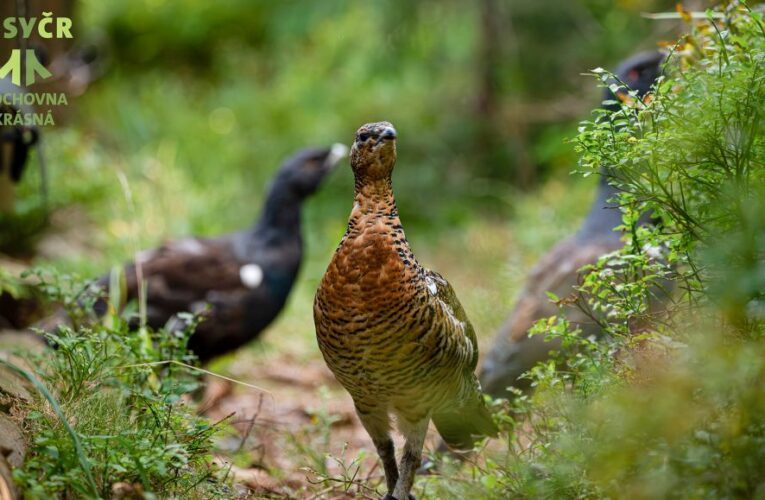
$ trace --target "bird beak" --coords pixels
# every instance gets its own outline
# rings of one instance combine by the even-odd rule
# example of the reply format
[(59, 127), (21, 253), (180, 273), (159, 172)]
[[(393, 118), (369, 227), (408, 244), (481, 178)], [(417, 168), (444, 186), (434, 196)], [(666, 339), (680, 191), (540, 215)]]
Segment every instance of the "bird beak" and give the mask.
[(394, 140), (397, 138), (397, 134), (395, 129), (391, 127), (385, 127), (381, 134), (380, 135), (380, 140)]
[(344, 158), (348, 157), (349, 152), (349, 148), (345, 145), (340, 143), (336, 143), (331, 146), (330, 151), (325, 160), (324, 166), (329, 169), (333, 168), (338, 162)]

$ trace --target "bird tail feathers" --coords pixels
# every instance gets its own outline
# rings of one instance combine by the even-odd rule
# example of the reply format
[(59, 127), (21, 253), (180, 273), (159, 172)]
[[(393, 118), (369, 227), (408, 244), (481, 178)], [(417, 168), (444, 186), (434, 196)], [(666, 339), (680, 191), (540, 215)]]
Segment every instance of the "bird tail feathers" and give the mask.
[(467, 450), (472, 449), (476, 441), (484, 437), (496, 437), (498, 429), (492, 418), (491, 414), (480, 394), (471, 405), (446, 409), (433, 415), (432, 419), (440, 435), (449, 447), (458, 450)]

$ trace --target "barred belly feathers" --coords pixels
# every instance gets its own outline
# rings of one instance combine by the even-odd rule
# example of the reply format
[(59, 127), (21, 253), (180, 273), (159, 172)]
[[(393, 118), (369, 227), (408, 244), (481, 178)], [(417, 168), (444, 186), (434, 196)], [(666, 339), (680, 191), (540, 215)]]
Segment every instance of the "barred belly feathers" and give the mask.
[[(399, 218), (392, 189), (391, 176), (396, 157), (396, 131), (389, 122), (366, 124), (359, 129), (351, 153), (351, 164), (355, 178), (355, 197), (347, 229), (320, 284), (314, 303), (314, 316), (319, 347), (330, 369), (352, 397), (360, 420), (369, 434), (383, 462), (388, 490), (387, 498), (408, 498), (420, 459), (428, 424), (431, 419), (446, 442), (454, 448), (469, 449), (479, 437), (496, 434), (496, 427), (486, 406), (474, 371), (478, 360), (476, 335), (451, 286), (442, 276), (421, 266), (410, 249)], [(393, 443), (390, 437), (391, 415), (406, 440), (400, 466), (396, 465)]]

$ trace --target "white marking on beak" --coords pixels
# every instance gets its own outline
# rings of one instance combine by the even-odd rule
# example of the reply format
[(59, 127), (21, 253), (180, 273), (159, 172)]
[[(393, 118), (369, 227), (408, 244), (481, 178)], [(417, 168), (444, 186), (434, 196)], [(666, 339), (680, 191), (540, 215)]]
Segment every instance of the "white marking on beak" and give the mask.
[(251, 289), (255, 289), (262, 283), (264, 275), (261, 267), (256, 264), (246, 264), (240, 268), (239, 273), (242, 284)]
[(349, 152), (349, 148), (345, 145), (341, 143), (336, 143), (331, 146), (330, 152), (325, 160), (325, 165), (334, 165), (340, 160), (348, 156)]

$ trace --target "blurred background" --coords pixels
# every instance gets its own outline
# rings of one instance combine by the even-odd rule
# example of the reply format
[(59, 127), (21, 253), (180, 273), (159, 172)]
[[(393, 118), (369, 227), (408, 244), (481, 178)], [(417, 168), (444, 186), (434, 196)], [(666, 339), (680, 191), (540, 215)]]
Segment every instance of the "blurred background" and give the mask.
[[(399, 210), (409, 240), (420, 261), (450, 279), (477, 330), (483, 350), (509, 311), (525, 276), (541, 254), (576, 229), (594, 197), (597, 179), (573, 175), (577, 156), (568, 140), (600, 102), (602, 90), (587, 72), (595, 67), (614, 68), (620, 60), (665, 41), (674, 42), (683, 29), (678, 19), (652, 20), (642, 14), (674, 10), (675, 0), (439, 0), (356, 2), (157, 0), (70, 0), (57, 3), (74, 18), (73, 49), (88, 64), (87, 81), (68, 91), (69, 104), (55, 126), (42, 129), (42, 146), (47, 168), (47, 201), (40, 193), (39, 153), (34, 153), (18, 189), (15, 215), (2, 216), (0, 251), (26, 264), (47, 264), (89, 279), (132, 257), (134, 251), (185, 235), (212, 236), (246, 227), (255, 220), (272, 174), (286, 156), (307, 145), (350, 144), (360, 124), (381, 120), (391, 121), (400, 133), (394, 182)], [(276, 367), (303, 366), (307, 379), (323, 367), (315, 342), (311, 308), (314, 291), (345, 228), (352, 200), (352, 175), (346, 160), (306, 205), (303, 218), (306, 249), (300, 278), (285, 311), (260, 340), (244, 351), (217, 362), (212, 369), (267, 387)], [(312, 385), (307, 393), (283, 388), (278, 394), (296, 406), (321, 405), (325, 396)], [(51, 2), (29, 2), (29, 8), (53, 8)], [(687, 9), (699, 10), (706, 3), (685, 2)], [(45, 224), (39, 223), (41, 210), (48, 214)]]
[[(29, 232), (30, 225), (6, 224), (4, 251), (55, 263), (59, 268), (92, 277), (130, 256), (135, 248), (149, 248), (166, 239), (189, 234), (212, 235), (247, 226), (257, 215), (269, 178), (284, 157), (304, 146), (351, 141), (359, 124), (382, 119), (393, 122), (400, 132), (399, 160), (394, 179), (400, 211), (413, 247), (424, 263), (449, 275), (487, 338), (509, 308), (516, 287), (538, 255), (561, 237), (572, 232), (592, 199), (596, 180), (570, 176), (577, 160), (568, 139), (601, 99), (594, 78), (582, 74), (597, 66), (612, 68), (623, 58), (677, 37), (680, 22), (649, 20), (640, 14), (674, 9), (674, 1), (651, 0), (436, 1), (363, 3), (235, 0), (217, 4), (199, 0), (86, 0), (58, 2), (74, 17), (74, 46), (93, 60), (90, 85), (70, 97), (65, 119), (43, 130), (52, 218), (46, 230)], [(307, 253), (299, 289), (291, 302), (308, 302), (345, 225), (352, 194), (352, 172), (343, 164), (309, 203), (304, 215)], [(40, 208), (38, 171), (34, 158), (19, 188), (17, 219)]]

